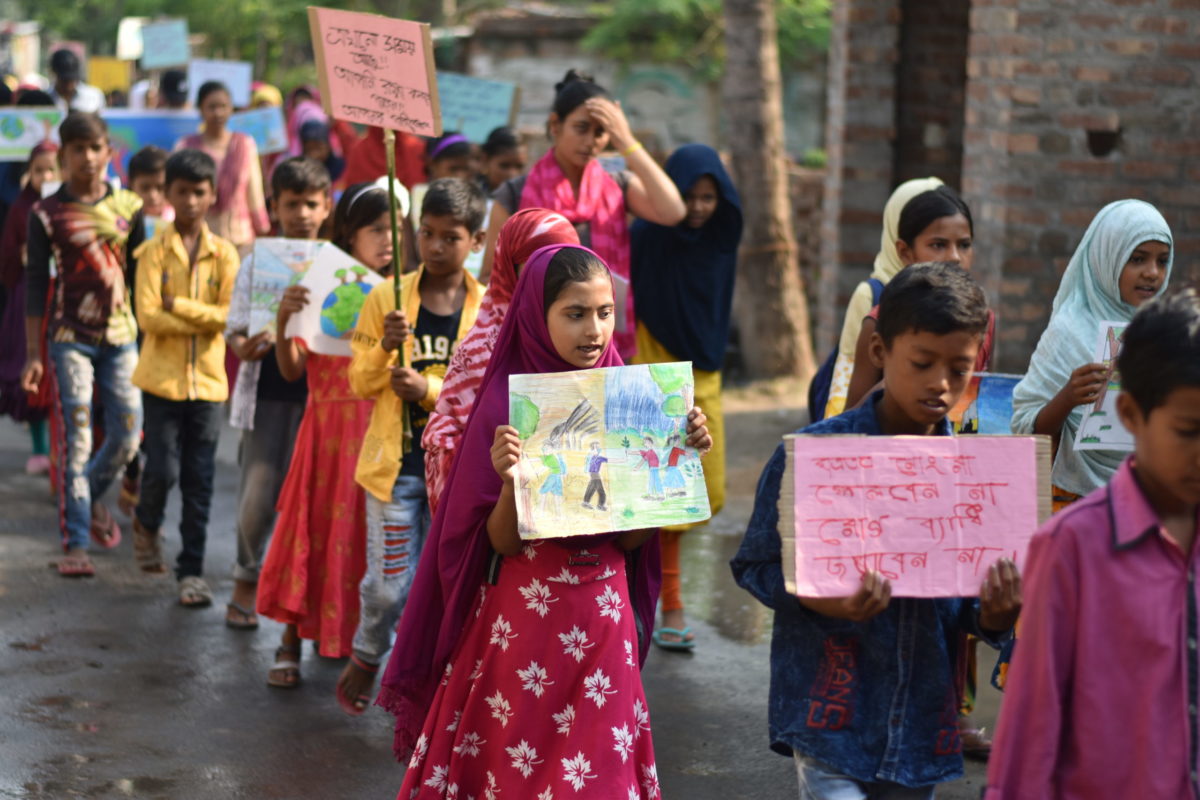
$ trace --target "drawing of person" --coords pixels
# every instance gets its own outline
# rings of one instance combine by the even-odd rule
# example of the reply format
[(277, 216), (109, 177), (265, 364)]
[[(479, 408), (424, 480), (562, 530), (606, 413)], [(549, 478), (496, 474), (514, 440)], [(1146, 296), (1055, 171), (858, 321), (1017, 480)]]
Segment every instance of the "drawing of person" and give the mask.
[(602, 453), (600, 443), (595, 441), (591, 443), (586, 469), (589, 476), (589, 482), (582, 503), (583, 507), (590, 510), (594, 508), (591, 503), (592, 496), (598, 493), (598, 510), (606, 512), (606, 493), (601, 474), (602, 467), (608, 460)]
[(547, 442), (543, 447), (542, 463), (547, 467), (549, 473), (543, 482), (539, 492), (543, 499), (543, 510), (552, 514), (561, 513), (564, 488), (564, 480), (567, 470), (567, 466), (561, 454), (553, 452), (552, 446)]
[(644, 499), (657, 500), (665, 499), (662, 482), (659, 471), (660, 461), (657, 453), (654, 448), (654, 439), (647, 435), (643, 440), (646, 449), (636, 451), (642, 460), (634, 469), (638, 469), (644, 464), (648, 470), (648, 493)]
[(679, 446), (681, 437), (677, 433), (667, 439), (666, 445), (668, 449), (667, 460), (663, 482), (667, 496), (687, 496), (687, 484), (684, 476), (679, 466), (680, 462), (687, 457), (686, 451)]

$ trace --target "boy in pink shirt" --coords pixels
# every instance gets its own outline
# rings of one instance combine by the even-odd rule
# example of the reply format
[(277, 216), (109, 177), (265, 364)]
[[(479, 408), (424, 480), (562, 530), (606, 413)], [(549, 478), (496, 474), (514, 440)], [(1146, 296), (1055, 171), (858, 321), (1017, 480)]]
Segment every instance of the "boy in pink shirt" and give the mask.
[(1197, 777), (1198, 636), (1197, 536), (1200, 501), (1200, 296), (1191, 290), (1145, 304), (1126, 329), (1118, 364), (1124, 389), (1116, 404), (1122, 422), (1135, 438), (1135, 451), (1108, 484), (1051, 519), (1033, 539), (1027, 563), (1022, 629), (1009, 677), (988, 774), (987, 800), (1050, 798), (1194, 798), (1200, 795)]

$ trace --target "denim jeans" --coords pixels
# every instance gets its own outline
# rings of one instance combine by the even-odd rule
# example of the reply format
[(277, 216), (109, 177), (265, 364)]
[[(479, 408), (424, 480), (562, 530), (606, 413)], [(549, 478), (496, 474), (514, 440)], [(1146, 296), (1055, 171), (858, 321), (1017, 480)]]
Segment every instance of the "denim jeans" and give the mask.
[[(92, 500), (99, 499), (137, 451), (142, 422), (141, 392), (130, 383), (138, 357), (136, 344), (114, 346), (105, 344), (93, 345), (69, 342), (51, 342), (48, 350), (54, 367), (58, 396), (57, 412), (61, 415), (63, 434), (61, 462), (60, 521), (65, 548), (88, 548)], [(104, 441), (93, 455), (93, 399), (97, 393), (104, 409)]]
[(168, 493), (178, 482), (182, 497), (181, 525), (182, 549), (177, 559), (175, 572), (177, 578), (202, 575), (206, 541), (206, 532), (213, 490), (216, 452), (221, 425), (221, 403), (194, 400), (172, 401), (148, 393), (144, 396), (146, 465), (143, 471), (139, 503), (134, 515), (147, 530), (156, 531), (162, 526)]
[(889, 782), (866, 783), (836, 772), (832, 767), (796, 752), (794, 756), (798, 771), (800, 800), (933, 800), (935, 786), (912, 788)]
[(391, 503), (383, 503), (370, 494), (366, 494), (367, 534), (367, 568), (360, 585), (360, 619), (353, 641), (354, 654), (366, 663), (380, 664), (391, 645), (392, 635), (405, 604), (430, 524), (430, 513), (424, 479), (420, 477), (400, 475), (395, 483)]

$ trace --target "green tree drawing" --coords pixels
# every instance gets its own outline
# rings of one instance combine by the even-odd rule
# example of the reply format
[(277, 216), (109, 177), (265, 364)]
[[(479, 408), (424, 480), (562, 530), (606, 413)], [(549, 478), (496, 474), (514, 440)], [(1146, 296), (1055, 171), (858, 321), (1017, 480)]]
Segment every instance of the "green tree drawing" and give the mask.
[(672, 394), (665, 399), (661, 407), (664, 414), (670, 417), (683, 417), (687, 415), (688, 409), (682, 396), (678, 394)]
[(676, 393), (688, 383), (690, 377), (690, 373), (686, 366), (669, 364), (650, 364), (649, 368), (650, 374), (665, 396)]
[(516, 429), (521, 440), (526, 442), (536, 431), (540, 421), (540, 413), (538, 407), (528, 396), (513, 394), (510, 400), (510, 425)]

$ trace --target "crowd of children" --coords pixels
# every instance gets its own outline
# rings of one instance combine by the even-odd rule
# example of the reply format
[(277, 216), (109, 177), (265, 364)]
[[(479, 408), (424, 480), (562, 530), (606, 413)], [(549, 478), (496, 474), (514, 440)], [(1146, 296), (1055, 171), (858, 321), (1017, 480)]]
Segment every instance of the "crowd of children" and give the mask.
[[(517, 530), (515, 476), (524, 443), (508, 418), (508, 376), (682, 360), (694, 363), (695, 397), (685, 435), (634, 449), (657, 496), (679, 487), (683, 443), (701, 453), (713, 513), (725, 500), (721, 382), (742, 224), (741, 198), (715, 150), (687, 144), (660, 167), (635, 138), (621, 109), (597, 83), (572, 71), (558, 85), (546, 124), (551, 146), (526, 174), (527, 146), (509, 128), (493, 131), (479, 152), (462, 134), (397, 140), (402, 182), (389, 198), (380, 131), (360, 137), (326, 116), (310, 87), (289, 95), (289, 153), (261, 160), (251, 139), (227, 129), (232, 96), (220, 83), (198, 88), (203, 127), (169, 154), (149, 147), (129, 160), (130, 192), (109, 183), (109, 133), (97, 114), (73, 110), (59, 126), (60, 143), (34, 147), (0, 241), (3, 294), (0, 409), (31, 429), (30, 473), (49, 470), (59, 505), (63, 577), (95, 575), (88, 547), (117, 548), (122, 529), (101, 498), (119, 477), (137, 565), (148, 574), (168, 573), (163, 526), (169, 491), (181, 488), (180, 548), (174, 565), (179, 604), (198, 609), (215, 601), (203, 570), (219, 437), (226, 420), (240, 432), (233, 588), (223, 619), (232, 630), (256, 630), (260, 614), (284, 625), (266, 683), (285, 690), (301, 686), (302, 640), (345, 662), (333, 699), (352, 716), (376, 702), (396, 715), (395, 753), (409, 762), (399, 797), (660, 797), (648, 708), (639, 673), (651, 642), (669, 651), (696, 648), (680, 594), (680, 527), (523, 542)], [(962, 775), (964, 754), (991, 757), (987, 797), (1185, 797), (1197, 792), (1197, 596), (1194, 549), (1200, 505), (1200, 298), (1191, 290), (1168, 293), (1175, 244), (1167, 221), (1147, 202), (1123, 199), (1100, 209), (1065, 270), (1048, 325), (1014, 394), (1012, 432), (1052, 437), (1054, 516), (1034, 537), (1023, 573), (1006, 557), (986, 569), (976, 598), (897, 598), (883, 573), (865, 570), (855, 595), (835, 598), (794, 597), (786, 588), (779, 506), (786, 460), (782, 444), (764, 467), (746, 534), (731, 564), (737, 583), (774, 612), (768, 728), (771, 749), (794, 758), (801, 799), (932, 798), (937, 784)], [(970, 272), (974, 257), (972, 211), (954, 190), (932, 177), (903, 183), (887, 202), (875, 272), (853, 294), (838, 347), (810, 390), (811, 435), (953, 436), (948, 414), (990, 358), (999, 321)], [(314, 299), (300, 284), (283, 290), (274, 324), (255, 330), (250, 321), (255, 238), (269, 233), (301, 241), (324, 238), (385, 279), (366, 295), (345, 356), (314, 352), (288, 326)], [(1133, 455), (1074, 447), (1084, 405), (1096, 403), (1113, 376), (1092, 354), (1101, 324), (1125, 323), (1117, 412), (1136, 443)], [(1001, 650), (1000, 684), (1007, 690), (995, 744), (970, 723), (977, 640)], [(607, 504), (603, 453), (592, 452), (585, 506)], [(833, 674), (842, 689), (836, 715), (822, 704)], [(404, 220), (397, 253), (389, 210), (395, 198)], [(611, 172), (596, 156), (616, 149), (628, 168)]]

